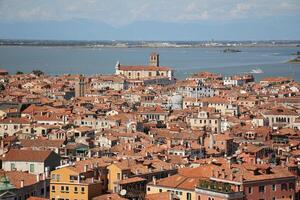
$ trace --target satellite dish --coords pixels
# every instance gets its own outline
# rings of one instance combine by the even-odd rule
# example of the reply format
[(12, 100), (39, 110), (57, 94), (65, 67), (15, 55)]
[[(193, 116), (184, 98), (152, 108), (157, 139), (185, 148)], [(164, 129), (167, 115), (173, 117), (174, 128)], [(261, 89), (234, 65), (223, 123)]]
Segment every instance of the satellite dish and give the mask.
[(125, 196), (127, 192), (125, 189), (122, 189), (120, 192), (121, 197), (122, 196)]

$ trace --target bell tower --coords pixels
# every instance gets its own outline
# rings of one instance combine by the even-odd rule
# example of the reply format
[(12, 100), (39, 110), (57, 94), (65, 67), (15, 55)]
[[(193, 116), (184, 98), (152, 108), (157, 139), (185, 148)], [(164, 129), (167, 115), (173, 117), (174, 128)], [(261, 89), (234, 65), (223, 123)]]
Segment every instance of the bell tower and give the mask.
[(150, 54), (149, 64), (150, 66), (154, 66), (158, 67), (159, 65), (159, 54), (155, 52), (154, 52)]
[(79, 79), (75, 86), (75, 97), (84, 97), (85, 95), (85, 80), (84, 76), (80, 75)]

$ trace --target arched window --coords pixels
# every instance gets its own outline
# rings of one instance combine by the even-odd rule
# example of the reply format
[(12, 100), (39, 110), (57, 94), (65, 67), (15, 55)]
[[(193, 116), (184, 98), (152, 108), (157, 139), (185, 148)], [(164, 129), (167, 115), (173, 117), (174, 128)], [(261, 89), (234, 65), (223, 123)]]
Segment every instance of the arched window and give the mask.
[(282, 183), (281, 186), (281, 190), (287, 190), (287, 184), (286, 183)]

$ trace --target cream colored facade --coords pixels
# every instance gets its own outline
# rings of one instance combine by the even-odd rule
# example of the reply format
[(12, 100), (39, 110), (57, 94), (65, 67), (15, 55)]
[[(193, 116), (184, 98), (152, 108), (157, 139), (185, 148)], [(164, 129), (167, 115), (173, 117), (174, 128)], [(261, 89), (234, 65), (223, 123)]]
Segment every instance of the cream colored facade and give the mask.
[(169, 76), (169, 72), (165, 70), (160, 70), (159, 66), (158, 68), (157, 66), (157, 71), (151, 70), (147, 70), (146, 66), (144, 70), (122, 70), (120, 69), (116, 70), (116, 74), (120, 74), (125, 76), (126, 78), (131, 79), (143, 79), (147, 78), (162, 77)]
[(196, 200), (196, 194), (194, 190), (188, 190), (177, 188), (162, 187), (158, 185), (147, 184), (147, 194), (153, 194), (165, 192), (169, 192), (168, 191), (172, 192), (177, 195), (180, 199), (181, 200)]
[(190, 127), (195, 130), (195, 129), (199, 129), (208, 128), (212, 130), (210, 131), (217, 133), (221, 132), (221, 117), (215, 114), (211, 115), (208, 112), (202, 111), (200, 112), (199, 112), (197, 116), (193, 116), (187, 117), (187, 121)]

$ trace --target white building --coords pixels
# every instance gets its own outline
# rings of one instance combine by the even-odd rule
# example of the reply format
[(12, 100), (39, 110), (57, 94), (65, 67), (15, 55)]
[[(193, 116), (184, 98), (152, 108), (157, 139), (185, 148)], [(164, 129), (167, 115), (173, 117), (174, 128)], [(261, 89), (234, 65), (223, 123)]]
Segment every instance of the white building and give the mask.
[(37, 174), (47, 173), (54, 169), (58, 166), (60, 165), (60, 156), (54, 152), (49, 150), (45, 151), (37, 150), (27, 150), (11, 149), (8, 153), (4, 154), (2, 158), (2, 169), (6, 171), (11, 171), (15, 170), (22, 171), (28, 171), (29, 173), (39, 175)]
[(118, 75), (102, 75), (91, 79), (91, 83), (90, 84), (93, 89), (98, 90), (106, 90), (108, 89), (120, 91), (118, 90), (124, 90), (128, 88), (128, 83), (125, 78), (124, 76)]
[(179, 83), (178, 82), (177, 92), (183, 96), (188, 97), (198, 98), (203, 97), (211, 97), (216, 95), (216, 91), (212, 88), (203, 84), (203, 83), (199, 81), (190, 80), (186, 80)]

